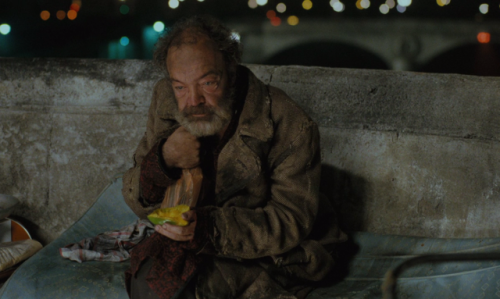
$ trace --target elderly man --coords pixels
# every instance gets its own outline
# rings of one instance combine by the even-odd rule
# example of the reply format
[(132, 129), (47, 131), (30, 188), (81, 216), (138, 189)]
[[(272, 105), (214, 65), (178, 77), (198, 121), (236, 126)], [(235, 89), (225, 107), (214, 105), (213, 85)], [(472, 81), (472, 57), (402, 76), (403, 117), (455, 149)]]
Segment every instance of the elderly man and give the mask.
[(134, 156), (135, 166), (124, 175), (123, 193), (127, 203), (139, 217), (143, 218), (161, 204), (166, 188), (178, 180), (183, 169), (201, 167), (204, 179), (197, 207), (182, 215), (190, 224), (184, 227), (167, 224), (155, 227), (156, 232), (133, 251), (130, 287), (131, 298), (192, 298), (304, 298), (311, 282), (321, 280), (333, 268), (332, 244), (344, 241), (345, 235), (334, 225), (332, 208), (328, 201), (319, 196), (320, 160), (319, 136), (317, 125), (281, 90), (264, 84), (247, 69), (239, 64), (241, 53), (238, 42), (232, 38), (231, 32), (216, 20), (205, 17), (194, 17), (176, 24), (168, 35), (159, 40), (154, 60), (166, 70), (166, 77), (156, 84), (148, 115), (147, 130)]

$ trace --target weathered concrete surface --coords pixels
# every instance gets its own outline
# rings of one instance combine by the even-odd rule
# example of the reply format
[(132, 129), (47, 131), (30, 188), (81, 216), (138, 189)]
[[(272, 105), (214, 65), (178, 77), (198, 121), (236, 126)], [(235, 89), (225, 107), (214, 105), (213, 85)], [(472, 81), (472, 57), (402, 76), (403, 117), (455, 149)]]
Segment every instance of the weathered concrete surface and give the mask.
[[(322, 190), (331, 196), (338, 208), (343, 227), (347, 230), (363, 230), (376, 232), (441, 237), (476, 237), (499, 236), (500, 184), (500, 128), (499, 101), (500, 79), (454, 75), (442, 75), (401, 72), (295, 67), (249, 66), (261, 79), (283, 89), (297, 101), (320, 125), (324, 166)], [(84, 213), (115, 174), (123, 172), (131, 166), (133, 152), (145, 130), (146, 114), (154, 82), (163, 76), (146, 61), (0, 59), (0, 193), (12, 194), (20, 199), (23, 204), (13, 213), (26, 224), (36, 238), (46, 243), (54, 239)]]

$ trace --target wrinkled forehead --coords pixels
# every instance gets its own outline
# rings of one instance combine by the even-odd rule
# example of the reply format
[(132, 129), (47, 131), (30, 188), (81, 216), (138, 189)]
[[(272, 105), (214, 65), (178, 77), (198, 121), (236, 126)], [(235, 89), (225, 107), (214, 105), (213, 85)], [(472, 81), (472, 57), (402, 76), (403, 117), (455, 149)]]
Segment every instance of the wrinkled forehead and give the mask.
[(176, 45), (169, 48), (166, 61), (168, 71), (171, 77), (175, 77), (179, 72), (184, 73), (197, 71), (201, 69), (205, 71), (216, 71), (223, 72), (225, 68), (224, 60), (221, 52), (217, 49), (215, 44), (212, 40), (205, 36), (196, 34), (197, 35), (190, 35), (182, 36), (182, 43), (176, 43)]

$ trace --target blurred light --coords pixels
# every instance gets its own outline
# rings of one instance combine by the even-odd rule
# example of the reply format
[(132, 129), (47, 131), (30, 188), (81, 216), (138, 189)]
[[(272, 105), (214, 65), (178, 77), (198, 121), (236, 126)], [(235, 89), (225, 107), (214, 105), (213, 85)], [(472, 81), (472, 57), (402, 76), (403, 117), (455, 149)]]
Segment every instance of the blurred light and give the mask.
[(232, 35), (232, 39), (237, 41), (239, 42), (241, 38), (239, 33), (235, 32), (232, 32), (231, 37)]
[(159, 21), (158, 21), (154, 23), (153, 27), (155, 31), (159, 33), (163, 31), (165, 28), (165, 26), (163, 22)]
[(298, 25), (299, 21), (299, 18), (294, 15), (288, 17), (287, 22), (289, 25), (294, 26)]
[(412, 1), (413, 0), (397, 0), (398, 5), (403, 7), (407, 7), (411, 5)]
[(77, 12), (73, 10), (69, 10), (67, 14), (67, 16), (69, 20), (72, 20), (76, 19), (77, 15)]
[(4, 35), (5, 35), (9, 34), (11, 30), (11, 26), (8, 24), (5, 23), (0, 25), (0, 33)]
[(120, 43), (122, 46), (126, 46), (128, 45), (130, 41), (128, 37), (125, 36), (121, 37), (120, 42)]
[(183, 2), (185, 0), (180, 0), (178, 1)]
[(41, 19), (44, 21), (48, 20), (50, 17), (50, 12), (49, 12), (45, 10), (41, 12), (40, 15)]
[(365, 9), (369, 8), (371, 3), (370, 2), (369, 0), (361, 0), (360, 4), (363, 9)]
[(284, 3), (280, 3), (276, 6), (276, 10), (280, 13), (284, 13), (286, 10), (286, 5)]
[(126, 5), (121, 5), (120, 8), (120, 13), (126, 15), (124, 14), (128, 14), (130, 10), (130, 8)]
[(77, 12), (80, 10), (80, 6), (78, 4), (74, 3), (70, 5), (70, 10), (73, 10)]
[(380, 5), (379, 9), (382, 14), (386, 14), (388, 13), (390, 8), (389, 7), (387, 4), (383, 4), (381, 5)]
[(445, 4), (443, 0), (436, 0), (437, 4), (442, 7), (446, 5)]
[(330, 1), (330, 5), (333, 9), (333, 7), (335, 4), (336, 3), (340, 1), (338, 0), (332, 0)]
[(258, 5), (262, 6), (266, 5), (268, 1), (266, 0), (256, 0), (256, 1)]
[(60, 10), (56, 13), (56, 17), (60, 20), (62, 20), (66, 17), (66, 13), (64, 11)]
[(253, 9), (257, 7), (258, 5), (256, 0), (249, 0), (248, 2), (248, 6)]
[(199, 2), (204, 2), (204, 0), (196, 0)]
[(484, 3), (479, 6), (479, 11), (483, 14), (487, 14), (489, 9), (489, 5)]
[(341, 12), (344, 11), (345, 7), (345, 6), (342, 2), (338, 1), (333, 5), (333, 10), (337, 12)]
[(267, 10), (266, 16), (268, 19), (272, 19), (272, 18), (276, 17), (276, 15), (275, 11), (271, 10), (269, 10), (268, 12)]
[(361, 5), (361, 0), (357, 0), (356, 5), (355, 3), (356, 7), (357, 8), (360, 10), (364, 9), (363, 8)]
[(490, 33), (484, 32), (480, 32), (477, 36), (477, 40), (481, 43), (486, 44), (484, 43), (489, 43), (491, 38)]
[(308, 0), (304, 0), (302, 4), (302, 6), (305, 10), (309, 10), (311, 9), (313, 5), (312, 1)]
[(177, 0), (169, 0), (168, 4), (170, 8), (175, 9), (179, 6), (179, 1)]
[(395, 1), (393, 0), (387, 0), (386, 3), (390, 9), (393, 9), (395, 6)]
[(406, 11), (406, 7), (398, 5), (397, 6), (396, 8), (398, 12), (403, 13)]
[(271, 24), (274, 26), (279, 26), (281, 23), (281, 19), (279, 17), (275, 17), (271, 19)]
[(73, 0), (72, 3), (77, 5), (81, 8), (82, 7), (82, 3), (81, 0)]

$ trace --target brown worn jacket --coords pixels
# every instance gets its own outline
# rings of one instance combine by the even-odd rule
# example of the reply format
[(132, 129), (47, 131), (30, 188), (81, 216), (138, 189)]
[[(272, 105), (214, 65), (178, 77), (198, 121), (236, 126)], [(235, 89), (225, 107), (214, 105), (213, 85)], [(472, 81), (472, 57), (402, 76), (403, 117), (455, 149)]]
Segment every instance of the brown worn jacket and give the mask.
[[(319, 183), (321, 168), (318, 127), (281, 89), (263, 84), (246, 68), (240, 67), (239, 72), (246, 72), (248, 76), (248, 92), (235, 134), (231, 137), (220, 153), (217, 167), (215, 209), (210, 215), (213, 220), (213, 232), (212, 241), (217, 253), (199, 273), (196, 290), (198, 298), (293, 298), (305, 296), (304, 286), (307, 282), (320, 280), (331, 270), (334, 261), (327, 249), (329, 245), (343, 241), (346, 237), (336, 226), (331, 205), (327, 200), (319, 195)], [(139, 182), (141, 161), (155, 143), (171, 134), (178, 126), (165, 99), (173, 96), (164, 79), (156, 84), (148, 115), (147, 130), (134, 156), (134, 166), (123, 177), (123, 194), (127, 203), (139, 217), (144, 218), (157, 206), (145, 208), (139, 202)]]

